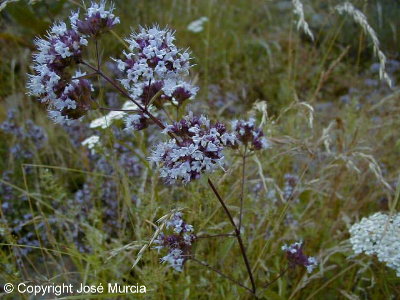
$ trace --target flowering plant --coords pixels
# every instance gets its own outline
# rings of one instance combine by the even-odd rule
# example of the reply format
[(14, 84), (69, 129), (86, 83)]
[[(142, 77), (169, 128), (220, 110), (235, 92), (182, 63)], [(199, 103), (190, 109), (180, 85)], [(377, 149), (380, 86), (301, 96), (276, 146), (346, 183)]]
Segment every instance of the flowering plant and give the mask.
[[(178, 112), (185, 107), (186, 103), (194, 99), (199, 89), (189, 79), (191, 64), (190, 52), (179, 49), (175, 44), (174, 32), (167, 28), (162, 30), (159, 26), (143, 27), (126, 39), (128, 50), (122, 52), (121, 58), (112, 58), (118, 70), (116, 79), (103, 72), (98, 39), (121, 21), (113, 13), (114, 8), (103, 1), (99, 3), (92, 3), (85, 11), (82, 18), (79, 11), (71, 14), (69, 27), (65, 22), (55, 23), (48, 32), (47, 36), (36, 40), (37, 53), (33, 56), (34, 66), (27, 85), (30, 95), (37, 97), (42, 102), (47, 104), (50, 118), (60, 124), (71, 125), (73, 120), (82, 120), (93, 110), (109, 111), (109, 121), (125, 118), (125, 132), (140, 131), (153, 126), (169, 137), (169, 141), (157, 141), (148, 160), (159, 167), (160, 176), (168, 184), (188, 184), (217, 170), (226, 168), (225, 152), (241, 155), (243, 163), (239, 218), (237, 222), (211, 178), (207, 178), (208, 187), (214, 194), (221, 205), (234, 232), (223, 235), (236, 237), (251, 285), (247, 286), (196, 258), (194, 252), (193, 246), (199, 239), (208, 237), (194, 234), (194, 228), (183, 220), (183, 215), (179, 212), (172, 215), (165, 224), (166, 230), (173, 230), (168, 234), (159, 231), (153, 242), (154, 248), (169, 252), (160, 260), (179, 272), (187, 261), (193, 261), (213, 271), (255, 295), (257, 291), (257, 278), (255, 278), (247, 255), (242, 228), (246, 158), (253, 153), (269, 148), (270, 144), (261, 127), (256, 124), (255, 118), (233, 121), (230, 127), (221, 122), (213, 122), (203, 115), (197, 115), (190, 111), (181, 119), (172, 120), (166, 109), (174, 109)], [(113, 107), (102, 107), (95, 97), (96, 85), (91, 81), (92, 77), (100, 77), (129, 102), (121, 109)], [(283, 248), (288, 254), (289, 266), (304, 265), (310, 273), (316, 265), (316, 260), (305, 256), (302, 252), (302, 244)], [(84, 141), (92, 151), (101, 141), (101, 136), (94, 135)], [(87, 57), (86, 49), (92, 45), (95, 46), (96, 56), (94, 65)], [(98, 119), (91, 122), (91, 127), (108, 128), (107, 124)]]

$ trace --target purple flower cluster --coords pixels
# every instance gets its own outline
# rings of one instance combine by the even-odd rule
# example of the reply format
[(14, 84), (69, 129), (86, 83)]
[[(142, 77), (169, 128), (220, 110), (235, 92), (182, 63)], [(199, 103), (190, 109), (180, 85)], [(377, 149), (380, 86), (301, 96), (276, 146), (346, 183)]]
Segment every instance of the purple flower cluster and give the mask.
[[(96, 185), (93, 181), (89, 180), (80, 189), (75, 192), (74, 198), (68, 201), (68, 207), (62, 208), (63, 210), (67, 209), (66, 213), (74, 218), (78, 221), (74, 224), (69, 225), (73, 240), (79, 251), (84, 252), (90, 252), (90, 248), (84, 243), (85, 233), (80, 225), (80, 224), (89, 222), (93, 215), (90, 214), (97, 198), (101, 203), (100, 208), (101, 216), (97, 215), (96, 218), (100, 216), (103, 226), (103, 230), (110, 236), (116, 235), (121, 227), (121, 224), (118, 217), (118, 195), (117, 184), (112, 180), (106, 178)], [(99, 189), (99, 185), (102, 187)]]
[(78, 12), (72, 14), (70, 18), (70, 29), (65, 22), (61, 22), (54, 24), (48, 33), (45, 39), (40, 38), (36, 39), (35, 43), (39, 53), (33, 55), (35, 75), (29, 75), (29, 80), (27, 85), (30, 95), (40, 98), (41, 102), (46, 103), (49, 109), (49, 116), (57, 123), (63, 124), (64, 123), (69, 124), (73, 119), (77, 119), (85, 115), (90, 108), (92, 100), (91, 95), (93, 88), (90, 82), (82, 76), (87, 75), (78, 70), (72, 74), (67, 70), (72, 66), (80, 62), (83, 48), (88, 45), (88, 39), (90, 36), (97, 35), (120, 21), (112, 13), (112, 9), (109, 11), (105, 10), (105, 5), (103, 1), (99, 4), (94, 3), (88, 8), (84, 19), (80, 21)]
[[(2, 199), (1, 204), (2, 202), (1, 207), (3, 211), (4, 214), (11, 212), (13, 208), (11, 200), (13, 200), (15, 197), (14, 189), (10, 186), (2, 182), (0, 182), (0, 199)], [(2, 180), (5, 182), (10, 182), (11, 178), (11, 176), (14, 174), (10, 171), (8, 170), (3, 172), (2, 176)]]
[(8, 222), (8, 228), (10, 228), (11, 234), (16, 237), (16, 244), (23, 245), (26, 247), (19, 247), (15, 249), (15, 254), (18, 259), (25, 257), (32, 252), (39, 246), (45, 247), (49, 245), (48, 228), (57, 223), (57, 218), (51, 216), (42, 221), (34, 222), (33, 217), (31, 213), (27, 213), (22, 215), (22, 217), (17, 217), (12, 220)]
[(32, 158), (34, 154), (34, 150), (41, 149), (44, 145), (47, 140), (47, 135), (43, 128), (37, 125), (31, 120), (27, 120), (23, 126), (18, 126), (18, 121), (16, 115), (16, 111), (10, 109), (7, 114), (7, 118), (4, 122), (0, 124), (0, 132), (6, 135), (10, 135), (16, 137), (16, 143), (10, 147), (9, 152), (17, 159), (28, 159)]
[(64, 125), (63, 127), (67, 134), (71, 143), (76, 147), (82, 146), (81, 145), (82, 141), (88, 136), (90, 136), (90, 129), (88, 124), (86, 123), (80, 122), (77, 120), (72, 120), (68, 125)]
[(167, 142), (163, 142), (157, 145), (149, 159), (160, 166), (160, 176), (165, 179), (167, 183), (181, 182), (186, 183), (199, 178), (202, 173), (214, 171), (217, 167), (222, 167), (224, 157), (222, 152), (225, 146), (231, 146), (235, 144), (236, 140), (234, 135), (227, 132), (225, 125), (221, 123), (211, 124), (209, 120), (203, 116), (198, 117), (191, 113), (180, 121), (166, 127), (163, 132), (173, 134), (176, 138)]
[(120, 166), (124, 169), (126, 173), (130, 178), (139, 176), (141, 173), (142, 169), (142, 165), (136, 155), (133, 154), (129, 151), (120, 154), (118, 162)]
[(129, 115), (124, 119), (125, 123), (125, 129), (129, 131), (132, 130), (137, 131), (142, 130), (148, 127), (149, 125), (149, 117), (143, 113), (138, 113), (140, 114)]
[[(285, 174), (284, 179), (285, 179), (283, 191), (283, 195), (285, 200), (289, 200), (289, 199), (294, 197), (294, 194), (293, 194), (297, 185), (298, 185), (299, 179), (297, 175), (291, 174), (287, 173), (289, 174)], [(298, 199), (297, 198), (293, 201), (298, 202)]]
[[(113, 133), (117, 141), (113, 144), (114, 151), (117, 155), (118, 159), (118, 164), (130, 178), (140, 176), (142, 171), (142, 164), (139, 159), (137, 155), (131, 150), (137, 148), (137, 144), (132, 142), (132, 133), (127, 132), (121, 130), (116, 127), (112, 127)], [(104, 174), (111, 174), (109, 172)]]
[(308, 273), (311, 273), (316, 266), (318, 265), (317, 260), (313, 257), (306, 256), (303, 252), (303, 243), (301, 242), (297, 242), (288, 246), (286, 245), (282, 246), (282, 250), (286, 253), (289, 264), (290, 267), (294, 268), (297, 266), (302, 266), (306, 267)]
[[(113, 176), (117, 176), (120, 171), (124, 172), (130, 178), (134, 178), (140, 175), (143, 167), (138, 157), (132, 151), (135, 147), (134, 143), (131, 141), (132, 135), (113, 127), (114, 135), (117, 141), (113, 144), (112, 151), (116, 156), (116, 161), (106, 153), (89, 153), (89, 157), (92, 165), (93, 171), (104, 174)], [(77, 192), (80, 196), (80, 199), (89, 199), (84, 197), (86, 195), (90, 195), (90, 198), (97, 197), (101, 201), (103, 224), (104, 222), (104, 229), (110, 236), (117, 234), (122, 225), (120, 221), (118, 206), (119, 193), (117, 180), (113, 178), (102, 178), (99, 182), (101, 189), (100, 189), (89, 182), (85, 185), (85, 189)]]
[(101, 2), (97, 4), (92, 2), (90, 7), (86, 11), (83, 21), (79, 19), (79, 12), (75, 12), (71, 17), (71, 24), (72, 28), (76, 30), (80, 33), (86, 35), (95, 37), (107, 31), (120, 22), (119, 18), (113, 15), (114, 6), (111, 4), (108, 10), (106, 8), (105, 1), (101, 1)]
[(255, 119), (251, 118), (247, 121), (243, 120), (238, 120), (232, 121), (232, 128), (236, 135), (237, 140), (242, 144), (248, 147), (252, 150), (256, 150), (265, 149), (269, 147), (268, 141), (264, 136), (262, 129), (258, 127), (256, 127), (255, 123)]
[[(66, 23), (62, 22), (54, 25), (48, 33), (46, 39), (38, 39), (34, 42), (39, 52), (34, 55), (34, 67), (35, 75), (29, 75), (29, 80), (28, 84), (29, 94), (40, 98), (42, 102), (49, 104), (49, 115), (55, 122), (59, 123), (68, 122), (70, 116), (73, 120), (74, 119), (83, 115), (90, 105), (88, 95), (82, 94), (82, 91), (91, 91), (90, 83), (84, 79), (71, 80), (71, 76), (66, 70), (70, 65), (79, 61), (82, 51), (82, 47), (87, 45), (88, 41), (76, 31), (72, 29), (68, 29)], [(73, 77), (80, 77), (85, 74), (78, 71)]]
[(20, 138), (23, 136), (23, 131), (21, 127), (17, 124), (16, 115), (16, 111), (12, 109), (10, 109), (7, 113), (7, 117), (5, 121), (4, 122), (0, 124), (0, 130), (3, 132), (14, 136)]
[(117, 235), (122, 226), (119, 216), (118, 203), (118, 187), (115, 181), (111, 180), (105, 179), (103, 183), (100, 197), (102, 202), (103, 209), (102, 210), (104, 225), (104, 229), (110, 236)]
[(161, 258), (161, 262), (170, 264), (169, 265), (173, 268), (178, 271), (182, 271), (184, 264), (190, 256), (193, 242), (196, 240), (196, 236), (192, 234), (193, 230), (193, 226), (188, 224), (183, 221), (181, 212), (176, 212), (178, 213), (173, 214), (170, 220), (166, 224), (167, 229), (172, 229), (172, 233), (168, 234), (160, 233), (154, 242), (157, 246), (153, 247), (159, 251), (162, 249), (167, 249), (168, 253), (167, 255)]
[(196, 95), (198, 88), (185, 81), (185, 77), (188, 75), (190, 67), (190, 57), (188, 52), (178, 49), (174, 43), (175, 38), (173, 32), (168, 29), (161, 29), (157, 26), (150, 28), (140, 28), (139, 32), (133, 33), (128, 40), (130, 53), (124, 52), (124, 59), (117, 60), (119, 70), (124, 73), (124, 77), (120, 80), (124, 87), (130, 92), (131, 96), (145, 106), (153, 105), (160, 109), (166, 103), (171, 103), (174, 105), (179, 106), (188, 99), (192, 99)]
[[(68, 200), (67, 204), (60, 209), (72, 218), (72, 219), (77, 221), (71, 224), (65, 224), (71, 233), (72, 242), (76, 245), (77, 249), (81, 252), (87, 253), (92, 251), (91, 247), (85, 242), (86, 233), (81, 224), (95, 222), (101, 219), (101, 223), (104, 231), (108, 236), (115, 236), (120, 230), (122, 225), (119, 218), (118, 211), (118, 193), (117, 184), (109, 178), (105, 178), (99, 182), (95, 182), (89, 179), (80, 189), (75, 192), (74, 197)], [(99, 209), (99, 215), (93, 215), (92, 212), (96, 202), (100, 202)]]

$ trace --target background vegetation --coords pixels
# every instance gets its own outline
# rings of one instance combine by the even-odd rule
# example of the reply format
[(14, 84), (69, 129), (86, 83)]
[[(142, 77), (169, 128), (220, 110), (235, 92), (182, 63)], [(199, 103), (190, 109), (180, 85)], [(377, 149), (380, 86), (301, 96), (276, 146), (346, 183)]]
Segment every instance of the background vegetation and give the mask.
[[(244, 224), (244, 240), (259, 287), (274, 278), (287, 264), (281, 245), (301, 239), (305, 241), (305, 253), (318, 258), (320, 265), (310, 276), (302, 269), (292, 270), (268, 288), (259, 292), (260, 299), (397, 299), (400, 293), (400, 282), (394, 271), (371, 257), (354, 255), (348, 241), (348, 227), (363, 217), (378, 211), (397, 211), (396, 191), (399, 187), (399, 93), (397, 83), (400, 74), (399, 45), (400, 5), (398, 1), (353, 1), (354, 5), (365, 13), (370, 24), (376, 30), (382, 51), (388, 56), (387, 69), (394, 82), (392, 90), (380, 82), (370, 40), (350, 17), (338, 15), (332, 8), (341, 1), (304, 1), (306, 18), (315, 37), (314, 42), (297, 29), (291, 1), (243, 0), (206, 0), (200, 1), (140, 0), (134, 1), (116, 1), (116, 15), (121, 16), (121, 24), (100, 42), (103, 60), (120, 55), (123, 45), (120, 40), (140, 25), (160, 24), (175, 28), (178, 46), (191, 48), (195, 66), (191, 75), (200, 87), (200, 94), (188, 107), (195, 112), (207, 114), (211, 119), (230, 120), (255, 115), (260, 119), (267, 118), (263, 126), (274, 147), (252, 157), (247, 163)], [(0, 277), (2, 282), (34, 281), (41, 282), (145, 284), (149, 290), (145, 297), (152, 299), (223, 299), (251, 298), (246, 291), (193, 262), (188, 262), (180, 275), (160, 263), (157, 251), (146, 251), (136, 268), (131, 268), (139, 250), (154, 235), (154, 221), (176, 208), (184, 208), (185, 217), (198, 233), (215, 234), (230, 232), (231, 228), (218, 202), (202, 180), (183, 187), (164, 185), (146, 159), (153, 144), (156, 129), (125, 136), (118, 125), (112, 130), (100, 131), (104, 147), (95, 156), (79, 143), (95, 132), (83, 124), (68, 130), (49, 121), (44, 106), (26, 95), (25, 82), (30, 69), (34, 36), (43, 35), (53, 20), (62, 19), (81, 4), (74, 1), (45, 1), (32, 4), (22, 1), (11, 3), (1, 12), (0, 55), (0, 122), (6, 120), (8, 110), (15, 109), (17, 126), (30, 127), (24, 123), (29, 119), (44, 129), (49, 139), (39, 149), (35, 138), (23, 140), (0, 129), (0, 190), (1, 210), (0, 239)], [(196, 257), (220, 269), (248, 285), (247, 274), (235, 240), (231, 238), (199, 239), (195, 247)], [(219, 171), (212, 175), (232, 211), (238, 213), (239, 207), (241, 158), (231, 156), (227, 172)], [(203, 16), (210, 18), (201, 33), (187, 31), (187, 24)], [(113, 97), (105, 83), (98, 95), (98, 101), (123, 104), (123, 100)], [(253, 106), (266, 100), (268, 112)], [(129, 162), (121, 161), (121, 153), (129, 153)], [(99, 111), (91, 113), (90, 120), (100, 116)], [(30, 151), (32, 155), (24, 156), (24, 151)]]

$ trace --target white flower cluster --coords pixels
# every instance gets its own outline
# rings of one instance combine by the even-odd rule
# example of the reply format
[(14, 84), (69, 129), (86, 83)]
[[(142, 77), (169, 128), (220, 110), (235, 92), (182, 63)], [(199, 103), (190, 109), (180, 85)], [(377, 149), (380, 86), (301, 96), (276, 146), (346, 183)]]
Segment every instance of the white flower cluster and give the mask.
[(269, 148), (270, 146), (267, 140), (264, 136), (263, 130), (255, 125), (255, 118), (251, 118), (247, 121), (243, 120), (236, 120), (232, 121), (232, 128), (236, 135), (238, 141), (243, 144), (249, 146), (253, 150), (257, 150)]
[(161, 258), (161, 262), (170, 264), (169, 265), (173, 268), (178, 271), (182, 271), (184, 263), (185, 263), (190, 255), (192, 243), (195, 241), (195, 235), (192, 234), (193, 230), (193, 226), (185, 223), (182, 218), (183, 216), (181, 212), (176, 212), (166, 224), (166, 229), (172, 229), (172, 234), (166, 236), (164, 233), (160, 233), (154, 243), (158, 245), (153, 248), (159, 251), (162, 249), (168, 249), (168, 254)]
[(310, 273), (317, 267), (318, 263), (316, 259), (316, 258), (308, 256), (303, 253), (303, 242), (299, 241), (301, 242), (296, 242), (288, 246), (286, 245), (282, 246), (281, 249), (287, 253), (287, 257), (289, 261), (289, 265), (292, 267), (298, 266), (302, 266), (306, 267), (308, 273)]
[(231, 146), (236, 143), (235, 134), (227, 133), (225, 127), (222, 123), (210, 124), (210, 121), (204, 116), (197, 117), (191, 113), (180, 121), (168, 126), (164, 132), (171, 133), (179, 139), (179, 142), (175, 139), (158, 144), (149, 159), (160, 166), (160, 177), (164, 178), (166, 182), (172, 184), (178, 181), (187, 183), (194, 179), (198, 179), (202, 173), (214, 171), (217, 167), (222, 167), (224, 157), (222, 152), (225, 146)]
[(82, 141), (81, 145), (86, 146), (94, 153), (95, 152), (95, 148), (100, 142), (100, 137), (97, 135), (93, 135), (87, 138), (83, 141)]
[(121, 109), (121, 110), (116, 111), (112, 111), (110, 112), (106, 115), (93, 120), (90, 124), (89, 128), (99, 128), (99, 127), (103, 129), (107, 128), (116, 120), (120, 120), (124, 118), (124, 117), (127, 118), (127, 113), (123, 111), (126, 110), (139, 110), (139, 108), (131, 101), (126, 101), (123, 105)]
[(175, 40), (174, 33), (168, 29), (161, 30), (158, 26), (150, 28), (140, 28), (139, 32), (131, 34), (130, 38), (126, 40), (129, 44), (129, 48), (130, 52), (123, 52), (125, 58), (117, 60), (119, 70), (125, 73), (126, 77), (120, 80), (123, 85), (130, 93), (133, 98), (139, 100), (145, 105), (158, 93), (162, 94), (158, 97), (163, 101), (170, 101), (177, 105), (188, 99), (192, 99), (199, 89), (193, 86), (184, 80), (184, 77), (188, 75), (190, 66), (190, 57), (188, 51), (182, 51), (175, 46), (174, 41)]
[(188, 30), (192, 32), (197, 33), (202, 32), (204, 29), (204, 25), (207, 21), (208, 23), (208, 17), (203, 16), (203, 17), (200, 18), (190, 23), (187, 27)]
[(390, 216), (380, 212), (368, 217), (364, 217), (360, 222), (353, 225), (349, 231), (351, 236), (350, 240), (353, 249), (356, 254), (364, 253), (368, 255), (376, 255), (379, 261), (384, 262), (391, 268), (395, 270), (398, 277), (400, 277), (400, 214)]

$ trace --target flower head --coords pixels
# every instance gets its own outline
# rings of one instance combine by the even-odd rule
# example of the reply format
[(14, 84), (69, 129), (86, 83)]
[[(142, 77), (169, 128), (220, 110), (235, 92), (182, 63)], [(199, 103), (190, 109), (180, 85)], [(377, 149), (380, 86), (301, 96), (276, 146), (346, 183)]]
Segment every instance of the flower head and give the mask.
[(208, 18), (203, 16), (203, 17), (200, 18), (190, 23), (187, 27), (188, 30), (195, 33), (198, 33), (204, 30), (204, 25), (207, 21), (208, 23)]
[(148, 127), (149, 123), (149, 117), (143, 113), (139, 113), (139, 114), (132, 115), (128, 115), (125, 119), (125, 129), (128, 130), (135, 130), (137, 131), (142, 130)]
[(225, 126), (221, 123), (211, 124), (209, 120), (203, 116), (198, 117), (191, 113), (180, 121), (166, 127), (164, 132), (172, 134), (180, 141), (174, 140), (158, 144), (149, 159), (161, 166), (160, 172), (160, 176), (165, 179), (167, 183), (174, 183), (178, 181), (187, 183), (194, 179), (198, 179), (203, 172), (210, 172), (223, 165), (224, 156), (222, 152), (225, 146), (233, 145), (236, 141), (234, 135), (227, 132)]
[(105, 7), (105, 0), (98, 3), (91, 3), (91, 6), (87, 9), (83, 20), (79, 20), (79, 12), (72, 13), (70, 17), (70, 27), (64, 22), (58, 22), (53, 25), (45, 38), (38, 38), (35, 42), (38, 52), (33, 55), (34, 65), (34, 74), (29, 76), (29, 80), (27, 86), (30, 95), (34, 96), (39, 98), (41, 102), (48, 104), (50, 118), (57, 123), (71, 124), (73, 119), (78, 119), (87, 113), (91, 106), (91, 93), (93, 90), (91, 83), (83, 77), (87, 74), (77, 71), (72, 75), (69, 71), (69, 67), (76, 65), (82, 61), (82, 52), (85, 46), (87, 46), (89, 37), (97, 36), (110, 28), (119, 22), (119, 19), (112, 14), (113, 8), (112, 4), (108, 11)]
[[(288, 173), (284, 175), (285, 183), (284, 181), (283, 194), (285, 200), (288, 200), (294, 196), (294, 193), (297, 186), (298, 186), (299, 180), (298, 176), (294, 174), (290, 174)], [(295, 200), (298, 201), (298, 199)]]
[(52, 26), (45, 39), (39, 38), (35, 39), (35, 44), (38, 51), (33, 57), (37, 67), (46, 66), (51, 70), (55, 71), (59, 71), (71, 64), (71, 61), (78, 61), (82, 53), (82, 47), (87, 46), (88, 42), (86, 38), (80, 35), (76, 30), (68, 28), (66, 22), (59, 22)]
[[(119, 70), (123, 72), (125, 77), (120, 80), (123, 85), (131, 94), (134, 99), (139, 99), (145, 106), (152, 98), (157, 107), (161, 106), (167, 101), (171, 101), (176, 105), (182, 104), (184, 100), (193, 99), (198, 89), (183, 79), (188, 75), (190, 67), (190, 57), (188, 51), (183, 51), (177, 48), (174, 43), (175, 38), (173, 32), (168, 29), (162, 29), (155, 26), (150, 28), (140, 28), (139, 32), (133, 33), (127, 41), (129, 45), (130, 52), (124, 52), (125, 59), (117, 60)], [(157, 99), (153, 99), (155, 95)]]
[(249, 147), (253, 150), (265, 149), (269, 147), (268, 141), (264, 136), (263, 130), (255, 125), (255, 119), (251, 118), (247, 121), (243, 120), (236, 120), (232, 122), (232, 127), (234, 131), (239, 142)]
[(193, 226), (185, 223), (182, 217), (183, 216), (181, 212), (177, 212), (171, 216), (171, 218), (166, 224), (166, 228), (173, 231), (170, 234), (160, 233), (154, 242), (157, 246), (153, 247), (159, 251), (162, 249), (167, 249), (168, 253), (167, 255), (161, 258), (161, 262), (167, 263), (177, 271), (182, 271), (184, 263), (186, 262), (191, 253), (192, 243), (196, 240), (196, 236), (192, 234), (193, 230)]
[(286, 245), (282, 246), (282, 250), (286, 252), (287, 258), (289, 262), (289, 266), (293, 268), (297, 266), (302, 266), (306, 267), (308, 273), (311, 273), (313, 270), (318, 265), (317, 260), (313, 257), (306, 256), (303, 252), (303, 243), (301, 242), (297, 242), (288, 246)]
[(353, 225), (349, 231), (351, 236), (350, 240), (353, 250), (357, 254), (364, 253), (368, 255), (376, 255), (379, 261), (384, 262), (391, 268), (395, 270), (398, 277), (400, 277), (400, 214), (396, 214), (392, 216), (379, 212), (368, 217), (364, 217), (360, 222)]
[(79, 12), (73, 13), (70, 19), (72, 27), (79, 32), (85, 35), (98, 36), (98, 35), (107, 31), (120, 22), (119, 18), (113, 14), (114, 7), (112, 3), (107, 11), (105, 1), (102, 1), (99, 3), (92, 2), (90, 7), (87, 9), (83, 20), (79, 20)]
[(138, 110), (138, 108), (135, 104), (130, 101), (126, 101), (123, 105), (121, 109), (119, 110), (109, 112), (108, 114), (95, 119), (90, 123), (90, 128), (100, 128), (105, 129), (109, 127), (113, 124), (114, 121), (119, 120), (126, 118), (127, 112), (126, 114), (125, 110)]
[(35, 75), (29, 75), (29, 79), (27, 86), (30, 95), (38, 97), (40, 101), (48, 104), (50, 117), (57, 123), (67, 123), (72, 119), (78, 119), (86, 113), (90, 106), (90, 95), (93, 89), (89, 81), (83, 78), (85, 74), (77, 70), (72, 77), (67, 70), (68, 67), (80, 61), (83, 48), (88, 43), (87, 39), (75, 30), (67, 27), (66, 23), (62, 22), (55, 24), (48, 33), (45, 39), (38, 38), (35, 42), (38, 51), (33, 57)]
[(0, 133), (13, 136), (16, 138), (16, 143), (11, 146), (9, 150), (12, 155), (16, 158), (29, 159), (33, 157), (35, 148), (37, 150), (42, 148), (47, 140), (47, 135), (44, 129), (36, 124), (31, 120), (27, 120), (23, 126), (20, 126), (17, 121), (16, 110), (9, 110), (7, 113), (7, 118), (4, 122), (0, 123)]
[(94, 149), (100, 142), (100, 137), (97, 135), (93, 135), (87, 138), (81, 143), (83, 146), (87, 146), (90, 150), (94, 151)]

